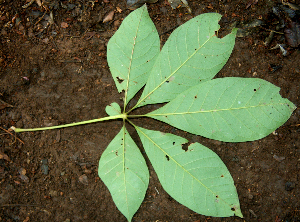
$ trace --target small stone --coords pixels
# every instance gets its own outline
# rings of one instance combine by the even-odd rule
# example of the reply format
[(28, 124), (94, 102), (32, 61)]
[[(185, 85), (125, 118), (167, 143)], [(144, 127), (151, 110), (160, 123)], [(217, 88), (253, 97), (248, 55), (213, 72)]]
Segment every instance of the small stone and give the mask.
[(286, 158), (282, 156), (278, 156), (274, 154), (273, 158), (278, 161), (280, 162), (284, 160)]
[(49, 193), (49, 194), (51, 197), (55, 197), (58, 196), (58, 192), (54, 190), (50, 190)]
[(48, 175), (48, 173), (49, 169), (47, 163), (48, 165), (48, 160), (46, 159), (44, 159), (40, 162), (42, 162), (41, 170), (44, 175)]
[(119, 27), (121, 22), (119, 21), (121, 20), (115, 20), (114, 23), (114, 27), (117, 28)]
[(285, 185), (285, 190), (288, 191), (292, 191), (295, 187), (295, 183), (293, 182), (286, 182)]
[(88, 185), (88, 179), (86, 175), (84, 174), (80, 176), (79, 179), (80, 182), (85, 185)]

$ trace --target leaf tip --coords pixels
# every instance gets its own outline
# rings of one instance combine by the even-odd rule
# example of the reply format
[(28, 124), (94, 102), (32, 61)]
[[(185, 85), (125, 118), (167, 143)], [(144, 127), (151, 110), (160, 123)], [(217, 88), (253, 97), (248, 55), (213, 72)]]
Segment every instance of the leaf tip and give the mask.
[(243, 215), (240, 208), (241, 207), (233, 206), (231, 209), (234, 213), (235, 216), (239, 216), (237, 217), (243, 218)]

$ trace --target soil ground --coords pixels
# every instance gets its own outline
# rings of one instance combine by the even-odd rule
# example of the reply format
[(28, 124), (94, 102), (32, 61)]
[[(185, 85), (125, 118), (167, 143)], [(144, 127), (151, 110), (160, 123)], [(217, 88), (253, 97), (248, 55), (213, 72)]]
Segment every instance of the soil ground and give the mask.
[[(21, 221), (25, 222), (56, 221), (126, 221), (125, 217), (117, 210), (108, 190), (98, 176), (97, 169), (99, 158), (104, 150), (120, 129), (122, 121), (105, 122), (57, 130), (17, 134), (20, 141), (6, 132), (11, 126), (26, 128), (48, 126), (98, 118), (106, 116), (105, 106), (116, 101), (122, 106), (122, 102), (110, 74), (106, 59), (106, 44), (126, 16), (130, 13), (125, 0), (93, 1), (81, 0), (49, 1), (45, 7), (40, 7), (35, 3), (26, 8), (22, 8), (26, 1), (0, 0), (0, 99), (13, 106), (0, 105), (0, 221)], [(151, 165), (146, 156), (151, 178), (145, 199), (132, 221), (193, 221), (262, 221), (285, 222), (300, 221), (299, 181), (300, 159), (299, 120), (300, 110), (296, 109), (289, 120), (281, 127), (273, 133), (261, 140), (243, 143), (224, 143), (189, 134), (157, 121), (149, 119), (136, 119), (135, 123), (146, 128), (169, 132), (186, 138), (193, 142), (198, 142), (210, 148), (220, 156), (232, 174), (239, 196), (244, 219), (235, 217), (227, 218), (213, 218), (200, 215), (179, 204), (163, 190)], [(246, 0), (188, 1), (193, 13), (191, 14), (183, 7), (174, 10), (163, 0), (148, 6), (150, 15), (158, 30), (163, 45), (175, 26), (179, 25), (199, 14), (209, 12), (218, 12), (224, 16), (220, 23), (224, 31), (235, 22), (240, 25), (258, 19), (265, 22), (265, 26), (253, 29), (249, 35), (237, 38), (233, 52), (228, 62), (217, 76), (256, 77), (264, 79), (280, 87), (282, 96), (299, 106), (300, 54), (298, 49), (286, 46), (289, 55), (285, 56), (278, 50), (268, 50), (278, 43), (285, 43), (283, 35), (277, 33), (268, 47), (263, 44), (273, 24), (270, 15), (273, 6), (281, 2), (268, 0), (250, 1)], [(135, 131), (129, 125), (129, 132), (142, 150), (142, 146)], [(116, 11), (112, 20), (103, 24), (103, 19), (110, 11)], [(136, 111), (142, 113), (156, 108), (150, 106)], [(273, 66), (283, 66), (275, 71)], [(296, 4), (300, 2), (290, 1)]]

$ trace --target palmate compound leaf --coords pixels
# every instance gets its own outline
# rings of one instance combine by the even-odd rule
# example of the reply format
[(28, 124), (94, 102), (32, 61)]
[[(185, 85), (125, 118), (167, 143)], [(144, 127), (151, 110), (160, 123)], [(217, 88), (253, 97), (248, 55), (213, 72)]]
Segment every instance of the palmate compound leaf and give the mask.
[(197, 213), (208, 216), (221, 217), (235, 216), (243, 217), (240, 209), (239, 200), (233, 180), (228, 170), (222, 161), (213, 151), (198, 143), (191, 144), (186, 151), (182, 148), (182, 144), (187, 143), (187, 139), (171, 134), (166, 134), (161, 132), (144, 129), (140, 127), (135, 126), (145, 150), (158, 177), (163, 187), (166, 191), (171, 196), (180, 203), (186, 206)]
[(125, 107), (132, 97), (145, 85), (151, 69), (155, 61), (160, 49), (160, 40), (156, 29), (148, 14), (146, 5), (145, 5), (131, 13), (126, 17), (117, 31), (109, 41), (107, 48), (107, 59), (109, 67), (116, 85), (119, 92), (125, 90)]
[(276, 129), (287, 121), (296, 107), (287, 99), (282, 98), (279, 93), (280, 88), (262, 79), (250, 78), (245, 78), (229, 77), (211, 80), (194, 87), (180, 94), (173, 100), (161, 108), (147, 114), (147, 116), (162, 121), (185, 131), (212, 139), (228, 142), (238, 142), (251, 141), (263, 138), (271, 133)]
[(117, 207), (130, 222), (133, 216), (140, 206), (144, 198), (149, 182), (149, 172), (145, 161), (138, 147), (132, 139), (124, 126), (121, 130), (111, 142), (102, 155), (99, 162), (98, 174), (108, 188)]
[(171, 35), (163, 47), (154, 65), (142, 95), (136, 106), (137, 107), (143, 106), (147, 104), (151, 104), (167, 102), (175, 98), (177, 95), (193, 86), (206, 81), (212, 79), (226, 63), (234, 47), (236, 30), (221, 39), (216, 37), (215, 33), (219, 28), (218, 22), (222, 15), (215, 13), (206, 13), (198, 16), (190, 20), (176, 29)]

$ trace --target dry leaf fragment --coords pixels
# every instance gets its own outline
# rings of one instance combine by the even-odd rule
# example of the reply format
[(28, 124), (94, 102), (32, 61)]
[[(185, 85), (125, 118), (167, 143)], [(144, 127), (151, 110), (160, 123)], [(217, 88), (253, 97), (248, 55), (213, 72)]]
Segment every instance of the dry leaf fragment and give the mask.
[(0, 110), (5, 108), (8, 107), (13, 107), (13, 106), (5, 102), (0, 99)]
[(36, 0), (36, 2), (40, 8), (42, 5), (41, 0)]
[(5, 154), (1, 152), (0, 153), (0, 159), (3, 159), (9, 162), (10, 162), (10, 161), (9, 157)]
[(103, 20), (103, 23), (109, 22), (109, 21), (113, 20), (114, 15), (114, 11), (110, 11), (112, 12), (109, 12)]
[(120, 14), (122, 11), (122, 9), (117, 6), (116, 9)]
[(67, 28), (68, 27), (68, 23), (64, 22), (62, 22), (61, 25), (62, 28)]

